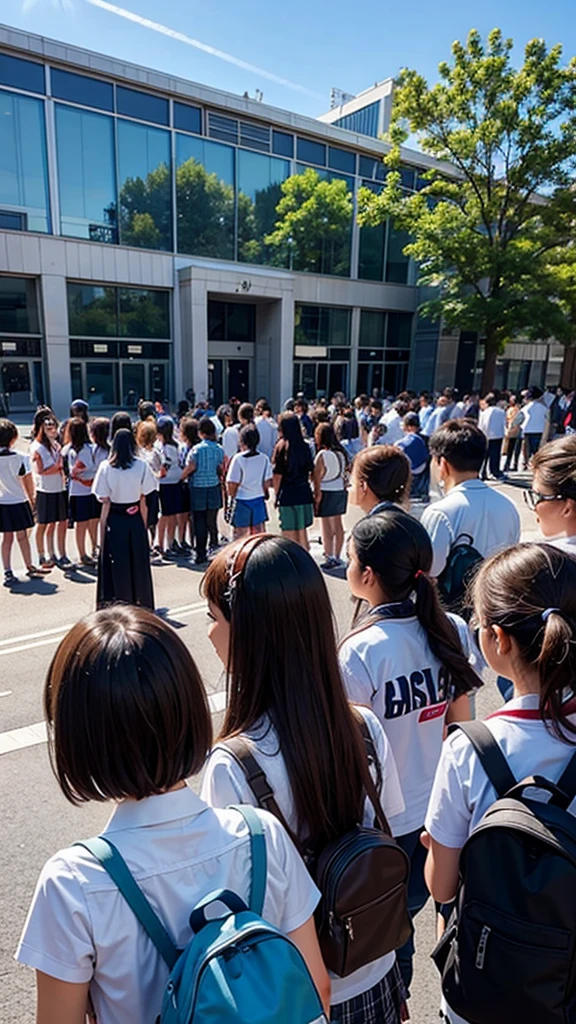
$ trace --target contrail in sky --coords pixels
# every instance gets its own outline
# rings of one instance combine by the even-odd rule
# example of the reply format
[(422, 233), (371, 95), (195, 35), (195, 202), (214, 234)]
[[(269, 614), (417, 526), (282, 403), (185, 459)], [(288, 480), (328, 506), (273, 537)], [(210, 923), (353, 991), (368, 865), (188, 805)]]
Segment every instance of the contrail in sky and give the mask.
[(267, 79), (287, 88), (318, 99), (323, 99), (322, 95), (291, 81), (202, 42), (171, 28), (104, 0), (86, 0), (87, 3), (133, 22), (141, 26), (184, 43), (238, 67)]

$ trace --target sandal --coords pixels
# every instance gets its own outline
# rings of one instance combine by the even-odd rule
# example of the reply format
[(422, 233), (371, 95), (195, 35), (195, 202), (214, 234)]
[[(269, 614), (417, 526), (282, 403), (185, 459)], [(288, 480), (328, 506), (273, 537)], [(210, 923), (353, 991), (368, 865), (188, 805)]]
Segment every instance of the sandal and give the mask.
[(32, 565), (27, 566), (26, 572), (26, 576), (30, 578), (43, 578), (45, 572), (40, 568), (39, 568), (32, 564)]
[(43, 555), (39, 555), (39, 567), (45, 571), (49, 571), (54, 568), (55, 564), (54, 560), (51, 556), (47, 558)]

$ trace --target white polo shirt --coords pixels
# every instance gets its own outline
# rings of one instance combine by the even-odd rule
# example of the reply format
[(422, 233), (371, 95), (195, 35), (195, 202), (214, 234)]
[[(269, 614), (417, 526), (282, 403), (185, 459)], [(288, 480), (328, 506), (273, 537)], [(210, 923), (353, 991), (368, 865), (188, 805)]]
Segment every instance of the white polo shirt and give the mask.
[(23, 477), (31, 472), (30, 462), (29, 458), (13, 449), (0, 449), (0, 504), (11, 505), (20, 504), (29, 500), (23, 486), (22, 481)]
[(506, 422), (506, 415), (504, 409), (497, 406), (492, 406), (481, 411), (479, 418), (479, 428), (485, 435), (488, 440), (503, 439), (505, 434)]
[(264, 485), (266, 481), (272, 481), (273, 472), (269, 457), (261, 452), (251, 456), (238, 452), (232, 458), (228, 469), (226, 481), (239, 484), (236, 494), (236, 499), (247, 500), (253, 500), (264, 496)]
[(223, 432), (221, 439), (222, 446), (225, 456), (230, 459), (239, 451), (239, 425), (234, 425), (226, 428)]
[[(80, 983), (92, 980), (90, 991), (99, 1024), (143, 1024), (154, 1021), (159, 1013), (169, 970), (106, 871), (85, 849), (74, 847), (57, 853), (44, 865), (16, 956), (19, 961), (66, 982)], [(251, 872), (249, 832), (238, 811), (210, 809), (188, 786), (176, 791), (138, 801), (123, 801), (117, 806), (103, 833), (118, 849), (176, 945), (181, 949), (191, 938), (189, 919), (193, 907), (214, 889), (229, 889), (248, 902)], [(258, 811), (264, 823), (268, 865), (263, 917), (286, 933), (294, 931), (312, 916), (320, 896), (287, 834), (272, 815)]]
[(63, 472), (52, 473), (48, 475), (37, 473), (36, 464), (33, 457), (38, 456), (41, 462), (43, 470), (51, 469), (56, 464), (60, 455), (60, 446), (56, 444), (52, 445), (50, 449), (38, 441), (33, 441), (30, 446), (30, 452), (37, 491), (48, 493), (59, 493), (65, 489)]
[(521, 529), (520, 518), (517, 508), (507, 496), (475, 477), (452, 488), (445, 497), (426, 508), (421, 516), (421, 523), (429, 534), (433, 549), (433, 560), (430, 576), (438, 577), (445, 567), (451, 546), (462, 533), (472, 537), (472, 544), (485, 559), (500, 550), (518, 543)]
[(270, 418), (262, 416), (255, 419), (255, 424), (258, 430), (260, 437), (260, 442), (258, 448), (259, 451), (271, 458), (278, 436), (278, 428), (275, 422)]
[(136, 504), (142, 496), (158, 489), (158, 480), (154, 476), (148, 464), (139, 458), (134, 458), (133, 462), (125, 469), (112, 466), (109, 461), (102, 462), (98, 468), (91, 490), (100, 501), (109, 498), (112, 503), (125, 504)]
[(522, 408), (523, 420), (521, 425), (522, 435), (531, 434), (542, 434), (548, 420), (549, 412), (548, 408), (542, 400), (531, 400)]
[[(247, 738), (251, 744), (254, 756), (264, 771), (272, 788), (279, 807), (290, 828), (296, 833), (298, 824), (290, 786), (284, 760), (279, 750), (278, 737), (268, 718), (264, 717)], [(206, 766), (201, 791), (203, 798), (216, 807), (224, 807), (231, 803), (245, 803), (258, 806), (242, 770), (233, 757), (223, 746), (216, 745), (211, 753)], [(384, 732), (373, 714), (366, 707), (359, 707), (371, 733), (381, 768), (382, 780), (381, 796), (383, 809), (389, 821), (404, 810), (404, 804), (394, 758)], [(392, 952), (342, 979), (332, 975), (331, 1005), (336, 1005), (367, 991), (376, 985), (394, 966), (396, 955)], [(368, 799), (365, 804), (364, 825), (373, 826), (374, 811)], [(372, 774), (376, 783), (375, 769)]]

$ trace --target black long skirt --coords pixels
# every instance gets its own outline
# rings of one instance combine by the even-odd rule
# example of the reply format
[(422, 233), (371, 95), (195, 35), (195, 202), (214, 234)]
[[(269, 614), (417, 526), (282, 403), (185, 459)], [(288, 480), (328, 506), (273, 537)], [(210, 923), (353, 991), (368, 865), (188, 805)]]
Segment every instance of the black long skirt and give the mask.
[[(111, 505), (102, 540), (99, 566), (97, 594), (97, 607), (100, 608), (112, 602), (119, 601), (148, 608), (154, 611), (154, 599), (148, 539), (139, 506)], [(137, 508), (132, 514), (128, 512), (128, 508)]]

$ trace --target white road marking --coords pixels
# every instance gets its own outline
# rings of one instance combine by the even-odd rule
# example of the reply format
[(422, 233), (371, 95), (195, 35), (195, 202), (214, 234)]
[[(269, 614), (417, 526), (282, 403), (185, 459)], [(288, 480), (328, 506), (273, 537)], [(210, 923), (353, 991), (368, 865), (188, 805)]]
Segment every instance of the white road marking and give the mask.
[[(0, 733), (0, 755), (47, 742), (46, 722), (40, 722), (32, 725)], [(216, 713), (223, 711), (226, 705), (226, 694), (223, 690), (207, 695), (211, 712)]]

